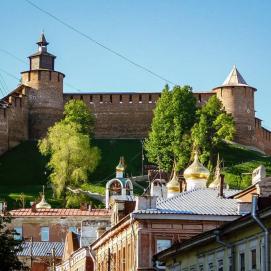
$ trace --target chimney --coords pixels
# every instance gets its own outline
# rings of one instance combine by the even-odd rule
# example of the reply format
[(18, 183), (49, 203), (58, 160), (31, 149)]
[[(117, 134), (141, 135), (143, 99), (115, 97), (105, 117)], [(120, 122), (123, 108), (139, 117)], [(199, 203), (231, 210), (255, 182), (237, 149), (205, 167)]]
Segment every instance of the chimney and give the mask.
[(267, 177), (263, 178), (259, 181), (256, 183), (256, 187), (257, 193), (260, 197), (270, 197), (271, 195), (271, 177)]
[(139, 210), (152, 209), (156, 209), (157, 196), (138, 196), (136, 199), (136, 205), (135, 210)]
[(219, 191), (219, 196), (220, 198), (224, 198), (224, 191), (223, 193), (224, 185), (224, 174), (220, 174), (220, 178)]
[(257, 183), (266, 177), (266, 168), (262, 165), (259, 166), (259, 167), (254, 170), (253, 169), (252, 178), (252, 183), (253, 185)]
[(36, 207), (36, 203), (34, 201), (31, 205), (31, 210), (32, 212), (36, 212), (37, 211)]

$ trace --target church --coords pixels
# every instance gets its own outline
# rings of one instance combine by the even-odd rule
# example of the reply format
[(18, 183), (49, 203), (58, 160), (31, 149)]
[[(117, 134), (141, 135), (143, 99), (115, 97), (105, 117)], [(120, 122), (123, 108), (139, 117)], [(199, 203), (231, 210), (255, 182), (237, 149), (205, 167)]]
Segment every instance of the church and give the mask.
[[(61, 72), (55, 70), (55, 63), (56, 57), (47, 50), (48, 43), (43, 32), (37, 43), (39, 51), (29, 56), (29, 70), (21, 72), (21, 82), (19, 86), (0, 100), (0, 155), (17, 145), (26, 140), (37, 140), (45, 135), (48, 128), (62, 117), (64, 104), (71, 99), (78, 99), (83, 100), (96, 117), (95, 137), (109, 139), (126, 138), (141, 139), (146, 137), (150, 128), (154, 108), (162, 92), (114, 92), (64, 93), (63, 84), (65, 75)], [(236, 128), (235, 142), (248, 146), (271, 155), (271, 132), (262, 127), (260, 119), (255, 116), (254, 97), (257, 89), (246, 82), (235, 66), (234, 66), (224, 82), (220, 85), (207, 92), (193, 92), (199, 106), (204, 105), (212, 95), (216, 95), (222, 102), (226, 111), (234, 117)]]

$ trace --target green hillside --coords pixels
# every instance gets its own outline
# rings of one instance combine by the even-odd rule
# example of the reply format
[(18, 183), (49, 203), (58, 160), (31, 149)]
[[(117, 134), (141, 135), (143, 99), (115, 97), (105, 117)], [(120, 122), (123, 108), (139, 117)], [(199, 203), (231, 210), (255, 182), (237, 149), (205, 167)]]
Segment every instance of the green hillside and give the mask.
[[(28, 207), (30, 201), (34, 201), (39, 195), (39, 193), (42, 189), (42, 185), (48, 182), (47, 178), (49, 173), (46, 167), (46, 159), (40, 155), (35, 142), (28, 141), (23, 143), (0, 157), (0, 199), (4, 199), (8, 201), (10, 208), (19, 207), (18, 201), (22, 192)], [(104, 193), (105, 182), (115, 176), (115, 168), (118, 162), (120, 156), (124, 156), (127, 164), (127, 173), (131, 176), (141, 175), (141, 156), (142, 146), (140, 140), (103, 140), (94, 140), (94, 144), (100, 148), (102, 153), (102, 159), (100, 164), (97, 168), (94, 173), (89, 176), (89, 183), (88, 188), (94, 192)], [(220, 150), (220, 155), (223, 159), (224, 163), (224, 169), (226, 176), (226, 180), (232, 188), (242, 188), (247, 187), (250, 183), (251, 176), (245, 173), (251, 173), (253, 169), (262, 164), (266, 166), (268, 174), (271, 174), (271, 158), (264, 156), (260, 153), (248, 150), (237, 145), (224, 144)], [(52, 192), (48, 185), (46, 193), (50, 203), (54, 206), (59, 206), (60, 202), (53, 199)]]

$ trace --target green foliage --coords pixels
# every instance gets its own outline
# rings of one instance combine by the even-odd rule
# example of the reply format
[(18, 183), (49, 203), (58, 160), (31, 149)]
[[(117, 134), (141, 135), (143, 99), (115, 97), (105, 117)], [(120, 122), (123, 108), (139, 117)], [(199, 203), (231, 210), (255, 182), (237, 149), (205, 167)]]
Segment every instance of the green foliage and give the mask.
[(145, 143), (145, 148), (149, 161), (159, 165), (163, 170), (168, 171), (172, 170), (173, 163), (175, 160), (178, 169), (183, 168), (189, 160), (191, 151), (190, 131), (195, 121), (196, 101), (192, 93), (191, 87), (187, 86), (181, 87), (176, 85), (171, 92), (167, 85), (162, 92), (161, 98), (158, 101), (154, 113), (154, 117), (152, 121), (151, 131), (148, 138)]
[(92, 135), (94, 131), (95, 120), (93, 115), (90, 112), (86, 104), (81, 100), (75, 100), (73, 99), (69, 101), (69, 102), (65, 104), (64, 111), (64, 123), (67, 124), (72, 123), (76, 123), (78, 126), (80, 132), (84, 134), (87, 134)]
[(202, 108), (198, 109), (197, 113), (198, 117), (198, 121), (192, 129), (192, 137), (195, 148), (199, 150), (200, 154), (200, 158), (202, 162), (210, 161), (211, 164), (214, 165), (216, 158), (218, 150), (218, 146), (225, 140), (232, 140), (235, 132), (235, 128), (233, 118), (231, 115), (227, 114), (223, 108), (222, 104), (218, 98), (214, 94)]
[(15, 270), (28, 270), (27, 268), (23, 267), (23, 264), (19, 261), (17, 256), (15, 255), (22, 250), (22, 241), (18, 240), (14, 240), (14, 235), (17, 235), (16, 231), (10, 228), (11, 218), (8, 214), (4, 216), (0, 216), (0, 261), (1, 265), (0, 266), (0, 270), (10, 271)]
[(67, 190), (67, 186), (78, 187), (87, 181), (89, 172), (93, 172), (97, 166), (100, 159), (100, 152), (98, 148), (91, 146), (91, 139), (88, 128), (89, 123), (92, 117), (84, 104), (80, 101), (75, 102), (71, 101), (65, 107), (65, 118), (49, 128), (47, 136), (38, 142), (39, 149), (42, 155), (47, 156), (51, 156), (47, 166), (51, 171), (50, 176), (50, 180), (53, 186), (54, 191), (57, 198), (63, 198), (65, 204), (66, 204)]

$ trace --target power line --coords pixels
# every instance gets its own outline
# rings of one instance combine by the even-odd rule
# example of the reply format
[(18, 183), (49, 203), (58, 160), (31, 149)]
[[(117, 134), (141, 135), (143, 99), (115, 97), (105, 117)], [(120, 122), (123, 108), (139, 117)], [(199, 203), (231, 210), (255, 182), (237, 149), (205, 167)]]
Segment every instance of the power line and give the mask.
[(1, 51), (6, 54), (14, 58), (20, 62), (24, 63), (25, 64), (29, 64), (24, 60), (23, 60), (12, 53), (4, 49), (0, 48), (0, 52)]
[[(28, 63), (14, 54), (4, 49), (0, 48), (0, 52), (1, 51), (10, 56), (18, 61), (19, 61), (25, 64), (29, 64)], [(68, 86), (79, 92), (81, 92), (81, 90), (73, 85), (69, 83), (65, 82), (64, 85)]]
[(0, 67), (0, 70), (6, 74), (10, 77), (18, 81), (22, 80), (21, 79), (17, 77), (5, 70)]
[(67, 23), (61, 19), (44, 9), (36, 5), (36, 4), (29, 0), (25, 0), (26, 2), (38, 10), (54, 19), (55, 20), (68, 28), (73, 31), (80, 35), (99, 46), (113, 54), (119, 57), (129, 63), (135, 66), (164, 81), (169, 84), (176, 85), (176, 84), (162, 76), (140, 64), (132, 60), (126, 56), (112, 49), (100, 42), (78, 29)]

